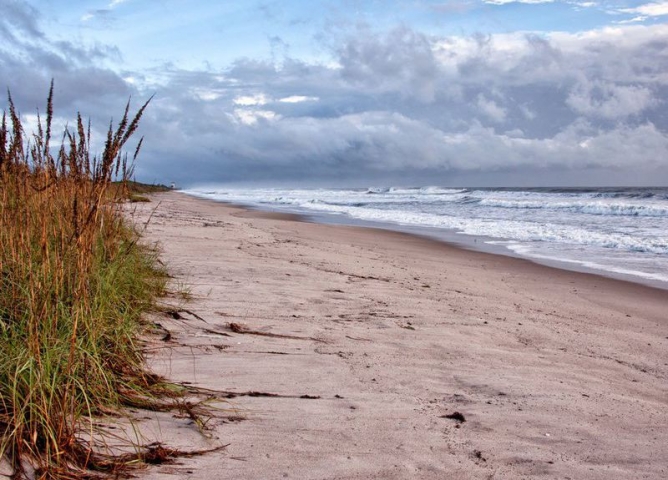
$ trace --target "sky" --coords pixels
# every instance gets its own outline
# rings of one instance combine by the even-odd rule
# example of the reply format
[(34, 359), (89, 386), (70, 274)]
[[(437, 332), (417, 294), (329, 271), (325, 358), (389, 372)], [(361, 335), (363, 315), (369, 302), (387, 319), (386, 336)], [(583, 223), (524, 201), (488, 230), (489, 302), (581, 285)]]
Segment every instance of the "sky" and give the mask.
[[(559, 0), (249, 0), (245, 1), (123, 0), (0, 0), (0, 88), (9, 89), (26, 125), (34, 125), (38, 110), (44, 113), (50, 80), (55, 82), (56, 127), (72, 125), (77, 112), (91, 119), (95, 144), (100, 147), (110, 120), (119, 118), (129, 98), (136, 109), (153, 95), (138, 132), (145, 138), (135, 169), (137, 180), (189, 186), (224, 183), (288, 186), (551, 186), (668, 185), (668, 0), (563, 1)], [(8, 108), (5, 96), (0, 97), (0, 111)]]

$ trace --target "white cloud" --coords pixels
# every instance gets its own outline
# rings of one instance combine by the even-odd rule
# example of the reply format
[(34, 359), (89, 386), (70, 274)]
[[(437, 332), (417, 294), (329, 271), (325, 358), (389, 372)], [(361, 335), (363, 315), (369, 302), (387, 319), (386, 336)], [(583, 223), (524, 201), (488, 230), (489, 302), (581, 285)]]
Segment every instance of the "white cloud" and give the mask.
[(440, 75), (450, 81), (446, 84), (452, 89), (459, 85), (486, 84), (506, 87), (524, 85), (552, 85), (556, 88), (580, 77), (582, 73), (616, 82), (629, 83), (668, 82), (668, 70), (662, 67), (668, 54), (662, 46), (668, 39), (668, 24), (649, 26), (640, 25), (611, 27), (574, 33), (557, 32), (546, 34), (538, 34), (527, 32), (481, 36), (437, 38), (433, 40), (432, 46)]
[(624, 13), (639, 14), (642, 16), (646, 17), (663, 16), (668, 15), (668, 1), (664, 1), (662, 2), (658, 2), (641, 5), (637, 7), (631, 8), (620, 9), (617, 11)]
[(621, 25), (643, 22), (649, 17), (645, 16), (638, 16), (630, 19), (622, 20), (620, 21), (616, 21), (615, 23)]
[(302, 96), (288, 96), (290, 97), (286, 97), (279, 99), (279, 102), (284, 103), (301, 103), (305, 102), (318, 101), (319, 99), (318, 97)]
[(233, 101), (235, 105), (244, 106), (256, 106), (265, 105), (271, 101), (265, 94), (261, 93), (261, 94), (250, 95), (246, 96), (240, 96), (236, 97)]
[(282, 117), (275, 112), (267, 110), (243, 109), (234, 109), (234, 116), (237, 121), (245, 125), (256, 125), (260, 120), (273, 121), (279, 121)]

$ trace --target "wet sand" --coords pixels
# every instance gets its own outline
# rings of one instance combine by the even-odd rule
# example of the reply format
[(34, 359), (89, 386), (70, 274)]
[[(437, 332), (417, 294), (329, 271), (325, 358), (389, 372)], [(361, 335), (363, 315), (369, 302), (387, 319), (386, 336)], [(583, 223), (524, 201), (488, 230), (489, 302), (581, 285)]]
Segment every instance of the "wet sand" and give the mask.
[(151, 216), (144, 238), (160, 244), (175, 285), (187, 285), (193, 298), (187, 304), (168, 298), (181, 318), (161, 314), (153, 319), (171, 333), (148, 358), (151, 368), (171, 379), (208, 389), (235, 393), (207, 424), (209, 440), (200, 436), (190, 419), (168, 416), (140, 427), (146, 438), (186, 449), (230, 444), (222, 451), (149, 469), (144, 478), (240, 479), (391, 479), (408, 478), (499, 479), (531, 478), (612, 479), (668, 478), (668, 295), (666, 291), (596, 276), (555, 269), (515, 258), (470, 251), (416, 236), (367, 228), (311, 224), (292, 216), (251, 211), (170, 192), (153, 196), (153, 203), (138, 206), (133, 217), (141, 225)]

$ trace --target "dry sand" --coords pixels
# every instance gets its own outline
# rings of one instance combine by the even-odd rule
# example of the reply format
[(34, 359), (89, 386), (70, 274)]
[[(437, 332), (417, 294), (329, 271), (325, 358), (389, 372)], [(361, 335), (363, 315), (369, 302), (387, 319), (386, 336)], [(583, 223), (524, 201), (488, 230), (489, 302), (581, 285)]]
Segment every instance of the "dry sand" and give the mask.
[[(153, 213), (145, 237), (162, 245), (163, 258), (178, 283), (189, 286), (195, 300), (181, 306), (204, 320), (182, 311), (179, 321), (163, 315), (154, 319), (171, 332), (171, 338), (149, 358), (151, 367), (173, 380), (219, 391), (271, 393), (273, 397), (239, 396), (228, 401), (208, 425), (212, 439), (202, 439), (189, 420), (163, 416), (158, 425), (147, 423), (142, 432), (149, 438), (187, 449), (229, 444), (223, 451), (148, 469), (145, 479), (244, 479), (492, 479), (538, 478), (583, 479), (668, 479), (668, 292), (605, 278), (559, 270), (508, 257), (467, 251), (420, 237), (365, 228), (310, 224), (288, 216), (265, 214), (170, 193), (153, 196), (153, 203), (139, 206), (133, 217), (141, 224)], [(263, 334), (235, 333), (228, 328), (231, 322)], [(444, 417), (459, 412), (466, 421)]]

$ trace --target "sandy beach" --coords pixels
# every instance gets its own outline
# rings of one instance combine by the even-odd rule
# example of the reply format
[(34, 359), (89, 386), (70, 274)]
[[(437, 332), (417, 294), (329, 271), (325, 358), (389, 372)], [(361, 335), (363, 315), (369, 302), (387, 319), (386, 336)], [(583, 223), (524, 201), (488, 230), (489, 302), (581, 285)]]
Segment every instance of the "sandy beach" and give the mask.
[(186, 449), (229, 445), (219, 452), (151, 468), (140, 476), (151, 479), (507, 479), (526, 478), (583, 479), (665, 479), (668, 471), (668, 291), (538, 265), (520, 259), (469, 251), (420, 237), (373, 229), (308, 223), (291, 216), (258, 212), (172, 193), (154, 195), (151, 203), (138, 205), (132, 216), (137, 225), (147, 224), (145, 239), (159, 244), (175, 285), (188, 287), (193, 299), (187, 303), (168, 298), (180, 315), (156, 315), (153, 320), (169, 332), (149, 357), (150, 368), (172, 380), (211, 390), (235, 393), (207, 424), (209, 439), (202, 437), (189, 419), (165, 416), (141, 432), (148, 438)]

